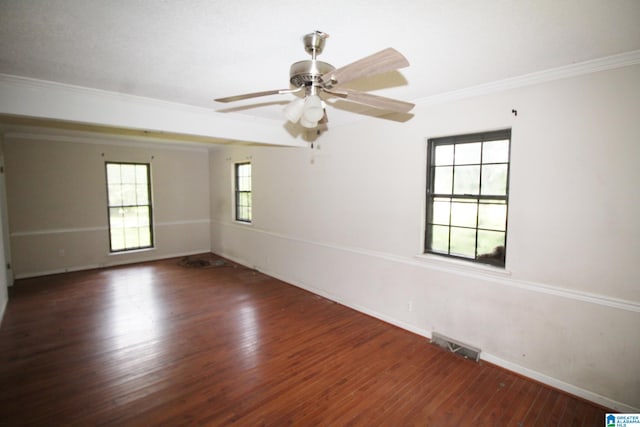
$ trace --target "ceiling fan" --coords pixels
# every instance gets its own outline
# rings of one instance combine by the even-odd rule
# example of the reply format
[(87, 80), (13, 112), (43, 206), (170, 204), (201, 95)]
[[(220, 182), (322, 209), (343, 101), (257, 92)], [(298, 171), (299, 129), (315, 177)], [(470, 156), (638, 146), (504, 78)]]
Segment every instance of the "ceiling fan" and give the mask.
[(279, 94), (293, 94), (302, 92), (305, 97), (297, 98), (286, 106), (284, 111), (287, 119), (294, 123), (298, 122), (306, 128), (313, 128), (328, 121), (324, 102), (322, 96), (336, 97), (388, 111), (406, 113), (415, 106), (411, 103), (341, 87), (344, 84), (362, 78), (376, 75), (406, 67), (410, 64), (403, 55), (393, 48), (388, 48), (363, 58), (337, 69), (328, 63), (316, 60), (317, 56), (322, 53), (328, 34), (318, 31), (303, 36), (306, 53), (311, 54), (311, 59), (297, 62), (291, 65), (290, 72), (290, 82), (295, 88), (263, 91), (215, 99), (215, 101), (224, 103), (264, 96)]

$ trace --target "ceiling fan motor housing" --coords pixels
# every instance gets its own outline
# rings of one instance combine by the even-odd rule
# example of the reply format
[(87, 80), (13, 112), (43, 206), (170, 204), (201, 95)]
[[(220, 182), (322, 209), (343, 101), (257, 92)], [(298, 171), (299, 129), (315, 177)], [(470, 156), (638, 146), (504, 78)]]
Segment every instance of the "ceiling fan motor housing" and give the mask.
[(327, 86), (327, 82), (323, 81), (322, 76), (335, 70), (335, 67), (325, 62), (314, 60), (303, 60), (305, 61), (300, 61), (293, 64), (290, 69), (290, 81), (294, 86), (299, 87), (312, 85), (321, 86)]
[[(400, 53), (391, 47), (368, 56), (337, 69), (330, 64), (317, 60), (316, 56), (322, 53), (328, 34), (317, 31), (306, 35), (303, 39), (306, 53), (311, 54), (311, 59), (297, 62), (290, 66), (290, 83), (296, 89), (282, 89), (257, 92), (223, 98), (216, 98), (216, 102), (229, 102), (264, 96), (280, 94), (296, 94), (304, 92), (304, 96), (289, 104), (291, 116), (299, 117), (297, 109), (301, 101), (306, 102), (310, 100), (321, 105), (324, 111), (324, 105), (320, 96), (324, 92), (330, 96), (334, 96), (380, 109), (403, 113), (410, 111), (414, 107), (412, 103), (396, 100), (345, 88), (341, 90), (335, 90), (341, 85), (357, 79), (395, 70), (409, 65), (407, 59)], [(305, 127), (316, 126), (318, 121), (309, 117)]]

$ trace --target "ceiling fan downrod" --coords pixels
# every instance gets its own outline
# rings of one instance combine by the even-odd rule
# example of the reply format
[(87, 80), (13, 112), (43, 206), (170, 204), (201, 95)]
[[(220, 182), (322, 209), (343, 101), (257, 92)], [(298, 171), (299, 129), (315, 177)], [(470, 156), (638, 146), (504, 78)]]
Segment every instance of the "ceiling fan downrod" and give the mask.
[(308, 34), (303, 37), (306, 52), (312, 56), (312, 60), (305, 60), (297, 62), (291, 65), (290, 70), (290, 83), (298, 88), (309, 86), (314, 86), (323, 87), (322, 76), (335, 70), (335, 67), (325, 62), (316, 60), (317, 56), (321, 54), (325, 46), (325, 42), (329, 35), (318, 30), (313, 33)]

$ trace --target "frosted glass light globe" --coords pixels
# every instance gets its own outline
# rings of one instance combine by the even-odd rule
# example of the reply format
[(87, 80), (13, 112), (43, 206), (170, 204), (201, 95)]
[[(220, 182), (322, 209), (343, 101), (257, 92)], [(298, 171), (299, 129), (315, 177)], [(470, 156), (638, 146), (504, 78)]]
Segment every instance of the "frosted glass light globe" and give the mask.
[(303, 115), (300, 119), (299, 123), (304, 127), (307, 128), (313, 128), (317, 127), (318, 122), (317, 121), (313, 121), (307, 120), (305, 116)]
[(305, 104), (305, 100), (302, 98), (297, 98), (291, 102), (284, 108), (284, 112), (287, 119), (293, 123), (296, 123), (301, 117), (303, 113)]
[(322, 101), (319, 96), (315, 95), (309, 95), (305, 100), (303, 116), (307, 121), (312, 122), (317, 122), (323, 118), (324, 114), (322, 105)]

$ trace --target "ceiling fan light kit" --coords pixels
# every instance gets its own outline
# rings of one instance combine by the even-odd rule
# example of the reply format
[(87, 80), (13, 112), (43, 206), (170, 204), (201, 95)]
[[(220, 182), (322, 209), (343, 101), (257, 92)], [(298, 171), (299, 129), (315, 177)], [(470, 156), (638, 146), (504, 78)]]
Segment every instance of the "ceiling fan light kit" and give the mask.
[(264, 96), (279, 94), (292, 94), (304, 91), (304, 97), (295, 99), (284, 108), (285, 117), (292, 122), (297, 123), (306, 128), (316, 128), (319, 123), (324, 123), (328, 121), (325, 109), (326, 105), (321, 96), (336, 97), (377, 108), (394, 112), (406, 113), (413, 108), (414, 104), (402, 101), (370, 94), (350, 89), (341, 89), (340, 85), (359, 79), (407, 67), (409, 63), (405, 57), (393, 48), (388, 48), (356, 61), (338, 69), (327, 63), (317, 60), (317, 55), (322, 53), (328, 34), (318, 31), (303, 36), (305, 51), (311, 55), (311, 59), (297, 62), (290, 66), (290, 82), (295, 88), (266, 91), (214, 99), (218, 102), (230, 102)]
[(289, 121), (295, 123), (299, 121), (302, 116), (304, 110), (305, 100), (304, 98), (297, 98), (291, 102), (284, 108), (284, 112), (286, 117)]

